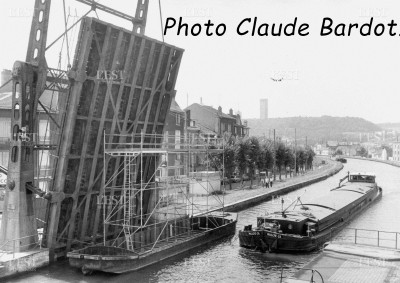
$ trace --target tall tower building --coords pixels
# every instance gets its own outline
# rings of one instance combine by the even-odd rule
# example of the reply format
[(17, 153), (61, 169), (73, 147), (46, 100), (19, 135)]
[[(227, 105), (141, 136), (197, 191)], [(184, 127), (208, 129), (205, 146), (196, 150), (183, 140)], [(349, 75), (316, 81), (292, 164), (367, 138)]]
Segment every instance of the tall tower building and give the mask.
[(260, 99), (260, 119), (268, 119), (268, 99)]

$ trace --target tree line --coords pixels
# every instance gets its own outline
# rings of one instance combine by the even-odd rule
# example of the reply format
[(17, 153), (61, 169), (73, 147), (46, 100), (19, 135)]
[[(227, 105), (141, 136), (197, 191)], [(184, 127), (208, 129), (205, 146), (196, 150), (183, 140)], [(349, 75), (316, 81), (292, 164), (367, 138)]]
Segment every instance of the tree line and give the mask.
[(245, 174), (250, 178), (250, 189), (255, 175), (256, 169), (261, 172), (273, 172), (275, 180), (278, 173), (280, 181), (284, 172), (286, 178), (289, 172), (290, 177), (293, 171), (297, 173), (311, 169), (315, 154), (310, 147), (303, 147), (297, 146), (296, 148), (281, 141), (274, 141), (270, 139), (252, 137), (236, 138), (232, 136), (225, 139), (224, 151), (214, 156), (212, 162), (216, 170), (223, 167), (225, 168), (225, 178), (230, 179), (233, 174), (238, 171), (241, 176)]

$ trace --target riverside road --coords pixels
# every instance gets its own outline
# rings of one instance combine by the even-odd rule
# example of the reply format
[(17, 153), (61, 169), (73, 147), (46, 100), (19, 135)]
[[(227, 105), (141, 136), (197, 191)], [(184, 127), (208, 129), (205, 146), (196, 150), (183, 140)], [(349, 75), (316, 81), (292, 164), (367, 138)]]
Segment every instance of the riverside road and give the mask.
[[(281, 267), (285, 267), (286, 276), (293, 274), (300, 267), (320, 253), (318, 251), (308, 254), (293, 255), (261, 253), (241, 248), (236, 237), (222, 240), (211, 245), (194, 250), (189, 254), (184, 254), (137, 272), (117, 276), (100, 273), (96, 273), (91, 276), (83, 276), (80, 271), (70, 268), (67, 262), (60, 262), (48, 267), (23, 275), (9, 279), (8, 282), (108, 282), (243, 282), (279, 282)], [(376, 173), (377, 178), (377, 184), (383, 188), (383, 197), (355, 219), (349, 223), (348, 227), (377, 230), (392, 231), (400, 231), (400, 222), (397, 217), (400, 213), (400, 168), (381, 163), (362, 160), (355, 160), (349, 159), (341, 172), (323, 181), (282, 196), (285, 202), (285, 206), (298, 197), (305, 198), (313, 198), (326, 193), (332, 188), (337, 186), (340, 178), (344, 176), (348, 171), (363, 171)], [(237, 230), (243, 229), (244, 225), (251, 224), (255, 225), (257, 215), (280, 210), (281, 206), (281, 197), (272, 200), (244, 210), (240, 212)]]

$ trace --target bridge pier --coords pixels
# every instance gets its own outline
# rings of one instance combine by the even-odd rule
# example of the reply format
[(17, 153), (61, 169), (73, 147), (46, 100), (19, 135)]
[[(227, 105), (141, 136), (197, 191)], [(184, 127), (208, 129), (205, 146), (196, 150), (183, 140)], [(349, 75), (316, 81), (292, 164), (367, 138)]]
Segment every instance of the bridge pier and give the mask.
[(33, 247), (38, 239), (34, 209), (34, 200), (35, 196), (32, 191), (27, 188), (33, 186), (34, 176), (34, 135), (36, 119), (36, 113), (37, 105), (35, 105), (36, 87), (38, 75), (35, 67), (27, 63), (17, 61), (14, 65), (13, 70), (12, 111), (11, 123), (12, 127), (12, 137), (10, 143), (10, 153), (6, 191), (0, 236), (0, 245), (2, 245), (2, 250), (17, 252), (25, 251)]

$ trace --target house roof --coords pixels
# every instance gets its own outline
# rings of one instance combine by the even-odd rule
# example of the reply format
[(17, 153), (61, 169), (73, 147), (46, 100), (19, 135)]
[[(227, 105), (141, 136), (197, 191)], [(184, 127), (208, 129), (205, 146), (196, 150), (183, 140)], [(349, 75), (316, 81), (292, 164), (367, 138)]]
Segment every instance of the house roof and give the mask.
[[(229, 115), (222, 112), (221, 114), (217, 109), (216, 109), (210, 106), (198, 104), (199, 103), (195, 103), (190, 106), (195, 105), (196, 105), (203, 108), (211, 113), (212, 113), (219, 117), (230, 119), (236, 120), (237, 119)], [(187, 107), (190, 108), (190, 107), (191, 106)]]
[(177, 112), (181, 113), (185, 113), (184, 112), (177, 103), (174, 97), (171, 102), (170, 112), (171, 111)]
[(11, 109), (12, 103), (12, 92), (2, 92), (4, 93), (0, 93), (0, 109)]
[[(57, 95), (52, 96), (52, 91), (45, 90), (43, 94), (42, 94), (40, 98), (40, 102), (44, 105), (47, 110), (50, 111), (50, 109), (54, 112), (57, 107), (58, 98)], [(0, 109), (12, 109), (12, 92), (0, 92)], [(40, 104), (39, 106), (38, 104), (38, 109), (39, 111), (43, 111), (43, 109)]]
[(327, 141), (327, 146), (330, 147), (337, 147), (339, 145), (337, 141)]

